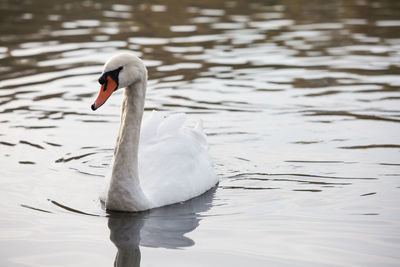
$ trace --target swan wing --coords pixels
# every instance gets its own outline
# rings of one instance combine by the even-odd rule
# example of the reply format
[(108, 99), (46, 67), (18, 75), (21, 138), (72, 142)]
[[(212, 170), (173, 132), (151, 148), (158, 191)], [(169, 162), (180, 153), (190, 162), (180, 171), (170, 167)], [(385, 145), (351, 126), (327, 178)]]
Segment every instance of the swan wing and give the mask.
[(139, 172), (140, 182), (144, 192), (151, 202), (157, 206), (161, 206), (184, 201), (199, 195), (203, 193), (215, 185), (218, 181), (213, 169), (213, 165), (212, 160), (208, 152), (208, 147), (205, 134), (202, 131), (201, 123), (194, 128), (189, 128), (184, 125), (186, 114), (176, 114), (166, 118), (161, 117), (156, 113), (151, 114), (148, 120), (144, 122), (142, 127), (143, 137), (140, 142), (139, 151)]

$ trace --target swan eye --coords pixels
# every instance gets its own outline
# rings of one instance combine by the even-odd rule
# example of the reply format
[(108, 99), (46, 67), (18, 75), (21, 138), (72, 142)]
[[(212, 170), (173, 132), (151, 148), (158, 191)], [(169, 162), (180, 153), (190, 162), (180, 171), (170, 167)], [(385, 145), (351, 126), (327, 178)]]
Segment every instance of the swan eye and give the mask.
[[(120, 66), (120, 67), (114, 70), (103, 73), (101, 77), (98, 80), (98, 81), (100, 84), (104, 84), (107, 83), (107, 76), (111, 78), (113, 80), (118, 84), (119, 82), (119, 74), (120, 72), (123, 68), (123, 66)], [(105, 87), (106, 89), (106, 86)]]
[(106, 73), (102, 75), (98, 80), (99, 83), (102, 84), (106, 83)]

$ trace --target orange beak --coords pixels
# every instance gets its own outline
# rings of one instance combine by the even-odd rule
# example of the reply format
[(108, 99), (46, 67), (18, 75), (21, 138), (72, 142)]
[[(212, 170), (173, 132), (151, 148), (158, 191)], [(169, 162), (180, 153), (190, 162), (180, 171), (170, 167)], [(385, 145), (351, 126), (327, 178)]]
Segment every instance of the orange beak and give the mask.
[(104, 104), (111, 95), (117, 88), (118, 85), (117, 84), (111, 77), (107, 76), (106, 82), (102, 84), (98, 95), (97, 98), (94, 103), (91, 107), (93, 111), (97, 109)]

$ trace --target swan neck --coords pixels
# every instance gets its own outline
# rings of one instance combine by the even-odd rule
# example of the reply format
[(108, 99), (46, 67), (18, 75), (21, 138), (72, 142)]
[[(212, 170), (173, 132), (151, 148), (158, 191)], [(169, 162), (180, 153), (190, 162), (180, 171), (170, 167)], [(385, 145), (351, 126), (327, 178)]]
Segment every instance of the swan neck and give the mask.
[[(121, 153), (125, 156), (134, 156), (137, 162), (137, 157), (140, 135), (141, 124), (144, 108), (145, 91), (146, 91), (145, 83), (136, 83), (138, 84), (131, 85), (124, 90), (124, 97), (122, 105), (121, 116), (120, 132), (119, 133), (115, 154)], [(128, 152), (128, 155), (123, 154)]]
[(146, 89), (146, 79), (136, 83), (125, 88), (123, 101), (122, 104), (120, 128), (114, 153), (114, 162), (108, 195), (106, 203), (106, 208), (112, 210), (116, 210), (135, 211), (144, 210), (149, 208), (149, 202), (141, 189), (138, 170), (138, 153), (141, 123), (143, 114)]

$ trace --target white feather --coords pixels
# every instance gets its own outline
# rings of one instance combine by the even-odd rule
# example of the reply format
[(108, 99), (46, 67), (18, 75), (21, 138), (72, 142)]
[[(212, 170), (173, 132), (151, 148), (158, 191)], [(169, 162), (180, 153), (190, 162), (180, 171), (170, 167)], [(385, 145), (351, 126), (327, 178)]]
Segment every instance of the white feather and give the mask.
[[(153, 112), (152, 116), (142, 124), (142, 129), (141, 141), (139, 147), (139, 172), (140, 182), (144, 193), (155, 206), (162, 206), (187, 200), (203, 193), (217, 183), (217, 178), (214, 172), (211, 158), (208, 152), (207, 146), (204, 144), (205, 138), (205, 134), (198, 129), (189, 129), (184, 126), (186, 114), (176, 114), (160, 120), (157, 112)], [(149, 129), (157, 129), (157, 137), (155, 138), (154, 133)], [(157, 115), (157, 119), (153, 118)]]

